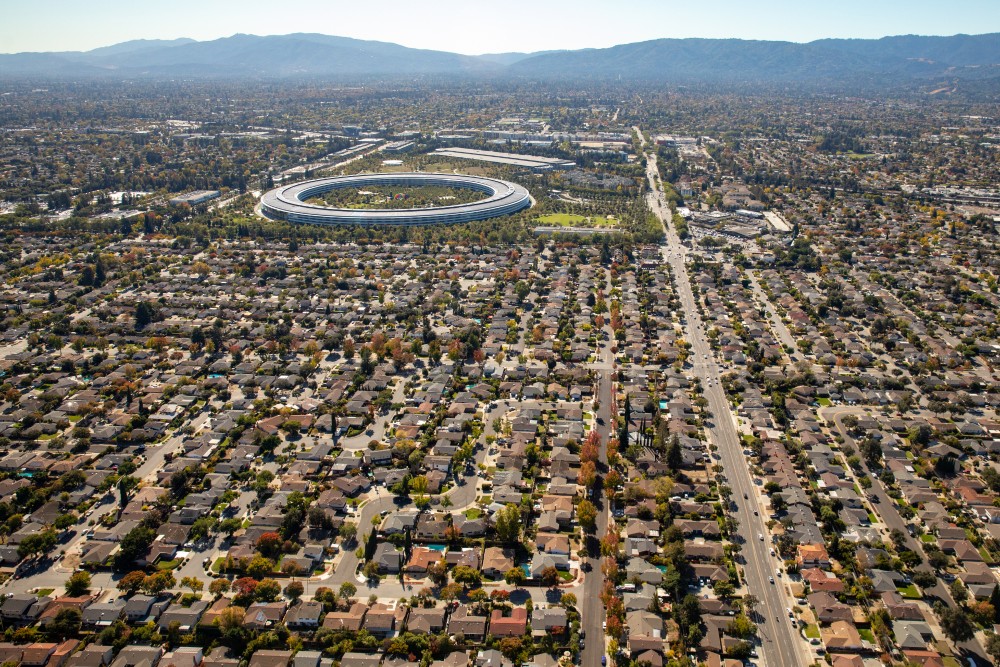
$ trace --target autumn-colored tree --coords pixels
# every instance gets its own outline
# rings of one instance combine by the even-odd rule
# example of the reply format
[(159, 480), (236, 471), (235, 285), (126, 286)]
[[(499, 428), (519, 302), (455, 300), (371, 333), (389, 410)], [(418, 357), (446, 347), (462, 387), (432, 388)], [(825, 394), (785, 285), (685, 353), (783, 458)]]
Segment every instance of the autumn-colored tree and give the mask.
[(242, 625), (246, 611), (243, 607), (232, 605), (222, 610), (219, 614), (215, 621), (223, 635), (231, 631), (239, 629)]
[(258, 538), (256, 544), (256, 549), (267, 558), (271, 559), (275, 559), (280, 555), (283, 539), (278, 532), (270, 531), (261, 534)]
[(580, 468), (577, 481), (579, 485), (583, 486), (586, 488), (592, 488), (596, 481), (597, 475), (595, 463), (589, 460), (583, 462)]
[(584, 499), (577, 506), (577, 517), (584, 530), (588, 532), (593, 532), (596, 528), (597, 510), (593, 503), (588, 500)]
[(258, 580), (251, 577), (241, 577), (232, 582), (232, 589), (239, 597), (252, 597), (256, 589), (259, 584)]
[(228, 579), (220, 577), (212, 580), (209, 585), (209, 591), (212, 595), (217, 597), (222, 595), (229, 591), (231, 585)]
[(613, 526), (609, 526), (608, 532), (601, 538), (601, 554), (608, 557), (617, 555), (620, 543), (620, 537), (617, 531)]
[(127, 593), (135, 593), (141, 588), (146, 576), (145, 572), (139, 570), (135, 570), (125, 575), (118, 581), (117, 586), (118, 590)]
[(489, 598), (494, 602), (505, 602), (509, 600), (510, 596), (510, 592), (506, 590), (502, 589), (495, 589), (490, 592)]
[(623, 631), (623, 625), (621, 619), (616, 615), (612, 615), (609, 613), (607, 617), (606, 626), (606, 635), (613, 637), (620, 637)]

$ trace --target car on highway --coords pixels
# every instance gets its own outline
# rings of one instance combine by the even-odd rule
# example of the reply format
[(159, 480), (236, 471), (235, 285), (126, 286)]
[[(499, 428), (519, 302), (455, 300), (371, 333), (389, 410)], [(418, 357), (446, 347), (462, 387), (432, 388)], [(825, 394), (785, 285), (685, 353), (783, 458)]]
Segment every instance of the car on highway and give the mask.
[(769, 577), (769, 582), (770, 584), (774, 584), (774, 578), (770, 576)]
[(765, 540), (764, 539), (764, 537), (762, 533), (759, 533), (758, 535), (758, 539), (761, 541)]

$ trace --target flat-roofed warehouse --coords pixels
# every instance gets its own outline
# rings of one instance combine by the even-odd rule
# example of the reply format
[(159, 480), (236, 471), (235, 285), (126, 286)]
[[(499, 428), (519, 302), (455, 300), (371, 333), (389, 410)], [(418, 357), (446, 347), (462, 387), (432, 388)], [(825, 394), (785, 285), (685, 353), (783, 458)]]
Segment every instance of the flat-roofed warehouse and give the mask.
[(169, 200), (169, 204), (176, 206), (186, 204), (193, 206), (206, 202), (219, 197), (221, 193), (216, 190), (202, 190), (187, 193), (174, 197)]
[(433, 155), (516, 166), (530, 169), (536, 172), (550, 171), (558, 169), (563, 170), (575, 169), (577, 165), (574, 161), (540, 156), (523, 155), (455, 147), (435, 149)]

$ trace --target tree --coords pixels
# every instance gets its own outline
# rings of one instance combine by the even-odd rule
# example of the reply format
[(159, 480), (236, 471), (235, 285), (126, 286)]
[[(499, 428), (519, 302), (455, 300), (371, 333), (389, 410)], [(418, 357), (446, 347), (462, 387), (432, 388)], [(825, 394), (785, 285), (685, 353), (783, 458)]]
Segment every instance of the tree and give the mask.
[(119, 551), (115, 560), (115, 569), (122, 570), (132, 567), (137, 559), (145, 554), (157, 535), (152, 529), (140, 524), (131, 530), (122, 538)]
[(46, 627), (46, 631), (52, 638), (62, 640), (75, 636), (79, 631), (82, 624), (82, 615), (79, 609), (72, 607), (67, 607), (59, 610), (54, 618)]
[(195, 577), (186, 576), (181, 578), (180, 584), (182, 587), (190, 589), (192, 593), (196, 593), (202, 590), (204, 586), (203, 582), (199, 578)]
[(526, 581), (527, 577), (523, 569), (519, 567), (514, 567), (505, 572), (504, 579), (507, 584), (515, 587), (516, 588), (521, 587)]
[(912, 579), (913, 583), (922, 589), (926, 589), (934, 587), (937, 583), (937, 577), (935, 577), (933, 573), (925, 571), (918, 571), (913, 574)]
[(995, 663), (1000, 663), (1000, 635), (991, 632), (986, 635), (985, 647), (984, 647), (987, 653), (994, 659)]
[(91, 577), (89, 573), (85, 571), (77, 571), (72, 574), (65, 583), (66, 594), (71, 597), (76, 597), (84, 595), (88, 592), (91, 582)]
[(950, 586), (950, 592), (955, 601), (960, 604), (964, 602), (968, 599), (968, 591), (960, 579), (956, 579)]
[(17, 550), (18, 556), (22, 559), (42, 554), (47, 553), (53, 549), (57, 542), (57, 536), (54, 530), (46, 530), (39, 533), (32, 533), (26, 536), (18, 545)]
[(238, 606), (229, 606), (221, 611), (215, 622), (223, 634), (236, 630), (241, 629), (246, 610)]
[(577, 507), (577, 517), (582, 527), (588, 532), (593, 532), (596, 528), (597, 510), (593, 503), (585, 499), (580, 501)]
[(519, 540), (521, 524), (521, 517), (519, 509), (515, 504), (508, 504), (503, 508), (496, 512), (494, 519), (494, 528), (496, 532), (497, 539), (504, 544), (513, 544)]
[(974, 629), (967, 615), (961, 608), (939, 607), (938, 615), (942, 629), (947, 637), (951, 640), (956, 643), (967, 641), (973, 638), (974, 634)]
[(427, 576), (434, 584), (440, 587), (445, 585), (447, 583), (448, 575), (448, 568), (444, 558), (432, 564), (427, 567)]
[(543, 569), (540, 576), (540, 580), (543, 585), (549, 587), (553, 587), (557, 586), (560, 580), (559, 573), (555, 567), (550, 566)]
[(251, 598), (259, 584), (258, 580), (251, 577), (241, 577), (232, 582), (231, 589), (236, 592), (236, 596), (243, 598)]
[(213, 579), (209, 586), (209, 592), (216, 597), (223, 595), (230, 590), (230, 581), (225, 578), (221, 577), (219, 578)]
[(140, 331), (150, 324), (154, 320), (155, 312), (153, 305), (145, 300), (136, 305), (135, 314), (135, 327), (136, 331)]
[(285, 586), (284, 592), (285, 596), (292, 600), (296, 600), (300, 598), (304, 592), (304, 587), (301, 581), (293, 581)]
[(237, 531), (241, 529), (243, 524), (242, 520), (238, 518), (233, 517), (224, 519), (218, 524), (218, 531), (228, 536), (232, 536)]
[(125, 575), (118, 581), (117, 588), (124, 593), (134, 593), (139, 590), (142, 586), (146, 576), (145, 572), (139, 570), (135, 570)]
[(146, 577), (143, 582), (143, 590), (150, 595), (156, 595), (176, 585), (176, 581), (172, 573), (168, 571), (160, 571)]
[(467, 566), (457, 566), (452, 571), (452, 578), (455, 582), (460, 583), (468, 587), (472, 587), (479, 586), (482, 581), (482, 576), (479, 571)]
[(267, 578), (259, 582), (254, 592), (254, 597), (257, 601), (268, 602), (273, 602), (280, 595), (282, 590), (280, 585), (274, 578)]
[(261, 534), (256, 543), (256, 549), (267, 558), (272, 560), (276, 558), (280, 555), (282, 545), (284, 541), (279, 533), (271, 531)]
[(740, 614), (735, 617), (730, 623), (727, 630), (729, 634), (742, 639), (748, 639), (757, 634), (757, 627), (747, 616)]
[(271, 573), (274, 568), (274, 562), (264, 556), (256, 555), (247, 566), (246, 571), (247, 575), (259, 580)]
[(339, 527), (339, 533), (344, 542), (349, 544), (355, 541), (357, 534), (357, 527), (354, 523), (346, 522)]
[(357, 587), (351, 582), (345, 582), (340, 585), (338, 593), (340, 598), (346, 601), (352, 598), (357, 592)]
[(189, 536), (189, 540), (192, 542), (198, 542), (208, 537), (210, 530), (216, 526), (216, 520), (211, 517), (204, 516), (206, 517), (201, 517), (193, 522)]

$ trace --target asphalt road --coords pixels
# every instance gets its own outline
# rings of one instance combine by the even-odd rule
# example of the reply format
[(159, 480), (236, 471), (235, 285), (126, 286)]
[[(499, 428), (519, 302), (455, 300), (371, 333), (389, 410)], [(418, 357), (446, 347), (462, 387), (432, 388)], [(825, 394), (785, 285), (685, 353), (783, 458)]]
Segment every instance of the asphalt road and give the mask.
[[(598, 538), (606, 533), (609, 522), (609, 504), (602, 485), (598, 485), (593, 500), (598, 510), (597, 527), (594, 537), (588, 540), (588, 554), (583, 562), (589, 569), (585, 574), (582, 597), (577, 604), (582, 613), (582, 628), (585, 634), (581, 663), (585, 667), (597, 667), (605, 653), (605, 643), (602, 625), (606, 617), (606, 612), (599, 598), (604, 580), (602, 572)], [(608, 463), (606, 446), (610, 433), (613, 381), (612, 376), (613, 360), (610, 350), (611, 331), (610, 324), (605, 324), (605, 340), (601, 341), (601, 347), (598, 357), (600, 361), (595, 366), (598, 374), (597, 391), (598, 404), (596, 428), (601, 437), (599, 473), (606, 472)], [(610, 285), (605, 285), (605, 294), (610, 294)]]
[[(721, 464), (739, 510), (734, 513), (739, 523), (735, 538), (742, 543), (743, 570), (746, 588), (759, 600), (754, 621), (758, 624), (763, 662), (767, 667), (798, 667), (812, 662), (813, 658), (796, 631), (791, 626), (786, 609), (793, 606), (784, 586), (785, 579), (774, 576), (780, 562), (768, 554), (771, 544), (763, 513), (753, 514), (753, 510), (760, 507), (758, 490), (751, 477), (726, 396), (719, 382), (720, 375), (693, 294), (684, 258), (685, 250), (672, 224), (671, 212), (659, 191), (650, 194), (650, 206), (664, 223), (667, 241), (663, 249), (663, 258), (672, 268), (686, 322), (684, 337), (691, 345), (692, 370), (702, 381), (702, 388), (712, 415), (705, 428), (710, 441), (717, 446)], [(654, 177), (658, 172), (654, 155), (649, 155), (647, 173), (651, 186), (655, 185)]]

